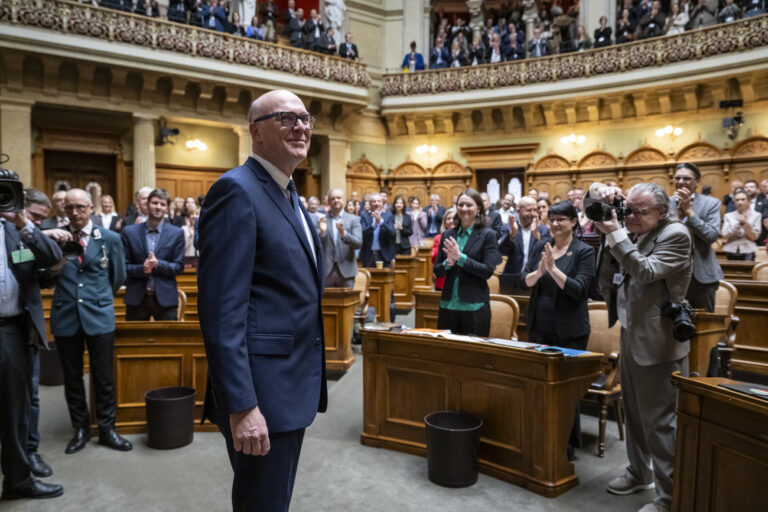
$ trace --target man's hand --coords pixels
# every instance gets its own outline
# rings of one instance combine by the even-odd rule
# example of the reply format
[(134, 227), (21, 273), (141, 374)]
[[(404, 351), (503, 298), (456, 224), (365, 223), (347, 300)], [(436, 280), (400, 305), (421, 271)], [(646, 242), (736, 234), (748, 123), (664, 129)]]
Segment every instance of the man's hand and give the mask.
[(15, 225), (20, 229), (26, 225), (27, 221), (24, 211), (20, 210), (21, 211), (7, 212), (0, 212), (0, 216), (4, 218)]
[(53, 228), (55, 229), (44, 230), (43, 234), (47, 236), (57, 243), (60, 243), (73, 240), (72, 232), (58, 228)]
[(341, 220), (335, 223), (339, 237), (339, 239), (343, 237), (345, 233), (345, 229), (343, 220)]
[(538, 217), (534, 217), (533, 219), (530, 227), (532, 236), (536, 239), (540, 239), (541, 236), (538, 227), (539, 222)]
[(675, 191), (674, 196), (678, 198), (678, 214), (679, 220), (694, 215), (692, 208), (692, 202), (691, 193), (688, 189), (682, 188)]
[(156, 257), (153, 252), (149, 252), (148, 256), (145, 260), (143, 266), (145, 275), (151, 273), (156, 266), (158, 261)]
[(266, 422), (258, 407), (237, 413), (231, 414), (229, 418), (234, 447), (235, 451), (240, 451), (247, 455), (266, 455), (270, 449), (270, 444)]
[(381, 212), (379, 211), (375, 211), (371, 213), (373, 214), (372, 215), (377, 224), (381, 223), (382, 218), (381, 216)]
[(509, 224), (509, 237), (510, 241), (514, 241), (515, 238), (518, 231), (518, 228), (517, 223), (512, 217), (511, 220)]
[(318, 223), (319, 235), (321, 236), (325, 236), (327, 228), (327, 222), (326, 218), (319, 218)]
[(620, 223), (618, 222), (616, 210), (612, 208), (612, 219), (608, 221), (594, 222), (595, 225), (602, 233), (607, 234), (621, 229)]

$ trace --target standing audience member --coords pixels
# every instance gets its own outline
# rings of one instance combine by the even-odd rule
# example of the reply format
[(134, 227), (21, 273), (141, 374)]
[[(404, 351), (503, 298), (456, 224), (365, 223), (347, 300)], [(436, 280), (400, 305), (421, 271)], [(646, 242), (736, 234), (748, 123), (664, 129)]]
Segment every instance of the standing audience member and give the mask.
[(436, 261), (433, 267), (435, 276), (445, 278), (438, 315), (438, 329), (448, 329), (455, 334), (472, 334), (483, 337), (489, 336), (491, 318), (489, 290), (487, 280), (492, 276), (496, 266), (502, 261), (498, 250), (496, 233), (488, 227), (488, 220), (484, 212), (483, 201), (479, 193), (471, 188), (459, 195), (457, 211), (458, 226), (443, 233)]
[(349, 59), (350, 60), (357, 60), (359, 57), (357, 46), (352, 42), (352, 35), (349, 31), (345, 35), (345, 40), (339, 47), (339, 53), (340, 57)]
[(766, 0), (747, 0), (745, 10), (746, 8), (745, 17), (750, 17), (757, 16), (766, 12)]
[(196, 207), (194, 210), (188, 210), (185, 219), (186, 221), (182, 229), (184, 236), (185, 245), (184, 256), (184, 265), (189, 266), (193, 268), (197, 268), (197, 250), (194, 243), (194, 239), (196, 230), (195, 227), (199, 217), (199, 211)]
[[(456, 209), (452, 208), (447, 210), (443, 218), (440, 232), (433, 237), (432, 256), (431, 258), (433, 265), (436, 261), (440, 246), (440, 242), (443, 232), (450, 230), (456, 227), (455, 223), (456, 215)], [(444, 286), (445, 276), (434, 278), (434, 285), (436, 290), (442, 290)]]
[(480, 37), (476, 35), (472, 40), (472, 44), (469, 46), (467, 56), (469, 66), (475, 66), (487, 63), (486, 62), (486, 58), (487, 48), (483, 43)]
[(410, 215), (413, 228), (413, 232), (410, 238), (410, 245), (417, 248), (421, 246), (422, 241), (426, 236), (426, 229), (427, 225), (426, 212), (421, 209), (419, 198), (413, 197), (411, 201), (411, 208)]
[(530, 258), (534, 253), (541, 240), (549, 236), (549, 230), (544, 224), (539, 224), (536, 200), (529, 196), (520, 199), (517, 208), (519, 222), (510, 223), (510, 233), (503, 238), (499, 246), (500, 253), (508, 256), (503, 273), (515, 276), (520, 276), (524, 270)]
[[(359, 201), (355, 201), (352, 199), (348, 199), (350, 200), (347, 200), (344, 208), (345, 209), (343, 210), (352, 215), (358, 215), (358, 207)], [(329, 200), (330, 202), (330, 197)]]
[(663, 35), (666, 18), (664, 14), (661, 10), (661, 2), (657, 0), (652, 3), (651, 10), (641, 18), (637, 28), (636, 39), (644, 39), (656, 37)]
[(498, 211), (501, 221), (501, 226), (502, 236), (508, 236), (510, 229), (510, 224), (516, 221), (514, 206), (515, 208), (514, 197), (510, 192), (504, 195), (501, 201), (501, 206)]
[(325, 287), (340, 287), (353, 288), (357, 272), (356, 251), (362, 246), (362, 231), (360, 218), (341, 209), (344, 204), (343, 193), (341, 189), (331, 189), (328, 194), (330, 211), (327, 216), (318, 222), (318, 232), (322, 246), (324, 259), (325, 277)]
[(528, 44), (528, 53), (530, 57), (542, 57), (548, 55), (549, 53), (547, 40), (542, 37), (542, 29), (539, 27), (535, 27), (533, 33), (533, 37)]
[(147, 220), (147, 203), (149, 194), (153, 189), (150, 187), (143, 187), (137, 192), (136, 209), (130, 215), (126, 215), (123, 225), (124, 226), (135, 224), (141, 224)]
[(237, 35), (245, 37), (247, 33), (246, 27), (241, 23), (241, 19), (239, 11), (235, 11), (232, 16), (232, 20), (229, 24), (229, 28), (228, 32), (231, 34)]
[(185, 200), (181, 197), (176, 197), (172, 202), (168, 209), (167, 217), (171, 224), (177, 227), (182, 227), (185, 223), (184, 213), (185, 209)]
[(337, 51), (337, 46), (334, 39), (334, 30), (331, 26), (325, 33), (321, 35), (320, 39), (317, 45), (318, 46), (317, 51), (324, 54), (329, 55), (336, 55)]
[(718, 14), (717, 18), (719, 23), (729, 23), (737, 20), (742, 18), (742, 10), (739, 6), (734, 3), (734, 0), (725, 0), (725, 4)]
[(159, 8), (158, 4), (156, 0), (139, 0), (136, 7), (134, 13), (150, 17), (159, 17)]
[(325, 30), (324, 24), (321, 18), (319, 17), (316, 9), (310, 9), (310, 18), (306, 20), (302, 28), (305, 48), (312, 51), (317, 51), (321, 35)]
[(40, 230), (47, 230), (51, 229), (62, 228), (69, 224), (69, 220), (64, 209), (66, 194), (68, 193), (64, 190), (59, 190), (53, 194), (52, 199), (55, 215), (55, 216), (43, 221)]
[(542, 198), (537, 201), (537, 207), (539, 222), (540, 225), (548, 225), (549, 217), (549, 209), (551, 205), (550, 201), (546, 198)]
[(747, 194), (742, 188), (733, 193), (736, 210), (725, 214), (721, 234), (726, 239), (723, 249), (726, 253), (728, 260), (739, 260), (754, 261), (757, 246), (755, 242), (758, 238), (761, 228), (762, 215), (750, 208)]
[[(573, 236), (578, 227), (577, 211), (569, 201), (563, 201), (551, 207), (548, 212), (549, 228), (552, 238), (537, 246), (535, 252), (530, 258), (522, 275), (521, 284), (523, 289), (532, 288), (526, 316), (530, 342), (551, 345), (580, 350), (586, 350), (590, 332), (589, 315), (587, 305), (588, 293), (595, 274), (595, 250)], [(582, 446), (578, 403), (567, 451), (569, 460), (574, 460), (574, 448)]]
[(634, 36), (636, 28), (636, 23), (632, 18), (629, 9), (625, 8), (622, 11), (621, 18), (617, 21), (616, 44), (622, 44), (634, 40)]
[(325, 214), (320, 211), (320, 202), (318, 198), (314, 196), (310, 196), (307, 201), (307, 205), (306, 207), (314, 226), (317, 226), (320, 219), (325, 218)]
[(467, 61), (464, 53), (461, 49), (460, 44), (458, 40), (454, 40), (451, 45), (450, 60), (450, 67), (461, 67), (467, 65)]
[(118, 233), (122, 228), (123, 220), (115, 210), (114, 207), (114, 199), (108, 194), (106, 194), (101, 197), (101, 212), (97, 215), (94, 216), (93, 221), (96, 226), (101, 226)]
[(184, 24), (187, 23), (187, 0), (170, 0), (167, 15), (168, 20), (171, 21)]
[(600, 26), (595, 30), (594, 35), (594, 47), (597, 48), (605, 47), (611, 45), (612, 28), (608, 27), (607, 24), (608, 20), (606, 16), (601, 16), (599, 20)]
[(258, 15), (254, 15), (251, 20), (251, 24), (246, 27), (246, 32), (245, 36), (252, 39), (263, 41), (265, 40), (265, 29), (262, 23), (261, 24)]
[(402, 195), (397, 195), (394, 199), (392, 206), (392, 211), (388, 223), (390, 223), (395, 235), (395, 248), (396, 254), (407, 255), (411, 255), (411, 246), (409, 238), (413, 232), (413, 225), (411, 216), (406, 211), (405, 200)]
[(585, 50), (591, 49), (593, 44), (586, 31), (586, 29), (583, 25), (579, 25), (577, 29), (575, 42), (576, 50), (582, 52)]
[(288, 24), (290, 46), (297, 48), (305, 48), (305, 42), (303, 36), (302, 29), (305, 23), (303, 16), (303, 11), (302, 7), (295, 10), (294, 15), (290, 17)]
[(739, 180), (732, 180), (731, 182), (730, 193), (725, 195), (722, 202), (726, 207), (726, 212), (735, 211), (735, 204), (733, 201), (733, 195), (736, 190), (744, 188), (744, 183)]
[(411, 51), (405, 55), (401, 68), (405, 71), (411, 72), (423, 70), (425, 69), (424, 59), (422, 54), (416, 51), (417, 46), (415, 41), (412, 41), (410, 44)]
[(502, 237), (503, 224), (500, 213), (494, 209), (489, 197), (487, 193), (483, 192), (481, 195), (484, 207), (484, 214), (489, 218), (489, 227), (495, 231), (497, 235), (497, 240)]
[(672, 35), (682, 34), (689, 22), (688, 14), (683, 10), (680, 9), (679, 3), (672, 4), (671, 13), (667, 18), (665, 23), (664, 34), (669, 36)]
[(287, 5), (287, 9), (283, 12), (284, 24), (284, 35), (290, 38), (292, 29), (292, 22), (296, 17), (295, 0), (288, 0)]
[(102, 227), (94, 226), (90, 219), (93, 207), (90, 195), (82, 189), (72, 189), (66, 194), (65, 209), (70, 221), (67, 231), (62, 234), (63, 240), (73, 241), (82, 247), (81, 255), (65, 255), (53, 296), (50, 317), (50, 328), (54, 337), (64, 376), (64, 390), (74, 433), (65, 450), (68, 455), (84, 449), (91, 437), (90, 422), (83, 380), (83, 366), (84, 344), (88, 347), (91, 381), (95, 388), (96, 415), (99, 431), (99, 443), (120, 451), (132, 450), (132, 444), (117, 434), (114, 428), (116, 409), (116, 396), (113, 363), (115, 319), (114, 308), (114, 296), (125, 280), (125, 257), (119, 235)]
[(716, 15), (718, 3), (718, 0), (698, 0), (697, 4), (690, 15), (691, 23), (691, 28), (694, 29), (712, 25), (714, 25), (716, 21)]
[(396, 253), (395, 242), (395, 234), (393, 225), (390, 221), (391, 214), (383, 210), (381, 194), (374, 193), (369, 196), (371, 211), (361, 214), (361, 225), (363, 233), (363, 239), (359, 257), (364, 267), (373, 268), (378, 261), (383, 262), (383, 268), (390, 268)]
[[(0, 212), (0, 307), (0, 458), (2, 462), (2, 500), (52, 498), (63, 494), (63, 486), (39, 481), (36, 476), (49, 476), (53, 472), (38, 455), (30, 430), (38, 428), (35, 415), (39, 415), (39, 407), (35, 410), (32, 406), (35, 360), (39, 347), (48, 348), (40, 289), (38, 268), (55, 266), (61, 258), (61, 251), (55, 243), (43, 234), (25, 212), (32, 205), (28, 203), (24, 211), (12, 212)], [(3, 178), (19, 180), (14, 172), (2, 170)], [(45, 215), (40, 215), (40, 223)]]
[(754, 180), (750, 179), (745, 182), (743, 189), (747, 194), (751, 209), (760, 213), (761, 213), (766, 206), (768, 206), (768, 201), (765, 197), (758, 194), (758, 183)]
[[(674, 471), (677, 391), (670, 378), (673, 372), (688, 373), (689, 341), (679, 342), (673, 335), (673, 320), (661, 314), (662, 307), (670, 303), (680, 303), (686, 295), (692, 270), (691, 255), (692, 243), (689, 231), (683, 224), (668, 220), (669, 202), (664, 188), (655, 183), (642, 183), (631, 187), (625, 202), (631, 213), (625, 219), (626, 230), (619, 225), (614, 211), (613, 220), (595, 223), (598, 229), (606, 235), (607, 246), (603, 247), (599, 278), (600, 286), (609, 308), (609, 327), (619, 320), (621, 327), (621, 390), (626, 420), (626, 445), (629, 464), (624, 474), (610, 481), (608, 492), (623, 495), (654, 488), (656, 492), (652, 502), (642, 508), (641, 512), (668, 511), (671, 507)], [(617, 188), (601, 186), (596, 195), (609, 205), (622, 192)], [(634, 243), (628, 232), (638, 238)]]
[(719, 238), (721, 202), (715, 198), (696, 193), (701, 177), (700, 169), (694, 163), (683, 163), (677, 165), (674, 176), (676, 191), (670, 199), (670, 219), (683, 221), (689, 229), (693, 244), (692, 276), (686, 298), (693, 308), (701, 308), (714, 313), (715, 294), (723, 274), (712, 245)]
[(444, 47), (444, 39), (440, 36), (436, 37), (435, 45), (430, 52), (430, 69), (441, 69), (446, 68), (449, 66), (451, 58), (449, 50)]
[(439, 204), (440, 196), (436, 194), (432, 194), (430, 197), (430, 205), (426, 212), (427, 221), (426, 236), (428, 237), (432, 237), (441, 232), (441, 227), (444, 216), (446, 212), (445, 207)]
[(768, 239), (768, 179), (763, 179), (760, 184), (760, 194), (758, 194), (756, 202), (763, 204), (762, 213), (762, 225), (760, 235), (757, 241), (757, 246), (762, 246), (766, 244), (766, 239)]
[(184, 269), (185, 240), (183, 231), (175, 225), (164, 223), (163, 219), (168, 207), (169, 196), (165, 189), (158, 188), (149, 193), (148, 206), (149, 217), (145, 223), (128, 226), (122, 231), (121, 238), (125, 250), (127, 279), (125, 285), (126, 321), (147, 321), (151, 317), (157, 321), (178, 320), (178, 292), (176, 278)]
[(264, 40), (270, 42), (276, 42), (276, 26), (279, 10), (274, 0), (266, 0), (260, 2), (259, 9), (259, 13), (263, 22)]

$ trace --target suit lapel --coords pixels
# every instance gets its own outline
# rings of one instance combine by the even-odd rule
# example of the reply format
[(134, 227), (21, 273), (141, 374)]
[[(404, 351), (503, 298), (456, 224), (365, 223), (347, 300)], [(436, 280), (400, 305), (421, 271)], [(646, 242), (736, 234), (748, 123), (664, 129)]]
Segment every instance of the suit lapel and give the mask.
[[(154, 254), (157, 255), (162, 246), (168, 241), (168, 226), (166, 225), (159, 233), (159, 237), (155, 247)], [(145, 238), (145, 244), (146, 242), (146, 236)]]
[(98, 230), (103, 229), (94, 225), (92, 229), (89, 242), (86, 248), (85, 252), (81, 266), (85, 266), (95, 255), (98, 255), (100, 248), (103, 243), (103, 238), (99, 232), (98, 238), (96, 234)]
[(467, 241), (462, 251), (465, 254), (469, 254), (474, 245), (476, 244), (480, 237), (480, 228), (474, 228)]

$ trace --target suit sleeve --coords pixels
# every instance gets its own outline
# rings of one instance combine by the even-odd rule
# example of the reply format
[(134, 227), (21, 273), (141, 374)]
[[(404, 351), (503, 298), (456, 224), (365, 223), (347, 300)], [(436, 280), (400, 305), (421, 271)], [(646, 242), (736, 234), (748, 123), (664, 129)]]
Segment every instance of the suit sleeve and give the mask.
[(117, 294), (118, 290), (123, 284), (126, 278), (126, 271), (125, 254), (122, 243), (116, 236), (114, 240), (110, 244), (110, 255), (109, 259), (110, 263), (110, 278), (113, 290), (113, 294)]
[(360, 248), (362, 244), (362, 233), (361, 222), (360, 218), (353, 218), (349, 230), (345, 232), (344, 236), (342, 237), (342, 241), (347, 244), (353, 249), (356, 250)]
[(499, 253), (494, 230), (486, 230), (483, 235), (481, 259), (479, 260), (468, 256), (461, 269), (465, 272), (487, 280), (492, 276), (497, 265), (502, 261), (501, 254)]
[(591, 247), (581, 248), (577, 255), (578, 259), (575, 275), (567, 277), (563, 290), (563, 293), (573, 300), (587, 300), (590, 285), (595, 275), (595, 260), (594, 251)]
[(198, 311), (206, 349), (209, 373), (219, 413), (226, 415), (257, 407), (258, 401), (254, 388), (246, 342), (246, 334), (250, 296), (250, 288), (257, 242), (257, 220), (247, 192), (241, 185), (228, 178), (221, 178), (211, 188), (206, 197), (199, 223), (200, 239), (200, 255), (198, 273)]
[(516, 286), (523, 289), (529, 289), (525, 282), (525, 277), (529, 274), (537, 270), (540, 262), (542, 253), (545, 247), (545, 244), (537, 244), (532, 247), (532, 251), (526, 264), (520, 275), (514, 275), (513, 281)]
[(157, 264), (151, 273), (158, 274), (165, 276), (172, 277), (183, 273), (184, 269), (184, 262), (185, 242), (183, 230), (179, 230), (173, 243), (172, 255), (173, 259), (171, 260), (164, 260), (158, 259)]
[(120, 234), (125, 256), (125, 267), (127, 276), (141, 278), (148, 276), (144, 273), (143, 262), (137, 264), (131, 261), (134, 253), (131, 247), (131, 242), (129, 234), (129, 230), (125, 230)]
[[(447, 231), (442, 234), (440, 240), (439, 247), (437, 251), (437, 255), (435, 261), (433, 265), (433, 271), (436, 277), (444, 277), (447, 273), (447, 269), (444, 264), (447, 257), (444, 251), (444, 241), (448, 238), (455, 238), (455, 236), (447, 236), (448, 234), (453, 235), (453, 231)], [(434, 248), (433, 250), (433, 256), (434, 254)]]
[(655, 248), (651, 254), (647, 256), (640, 253), (635, 245), (627, 237), (612, 248), (611, 252), (626, 270), (632, 278), (637, 280), (642, 284), (649, 284), (665, 278), (679, 271), (691, 259), (691, 239), (687, 231), (676, 231), (668, 234), (663, 233), (659, 234)]
[(718, 238), (721, 225), (720, 212), (720, 201), (712, 200), (710, 208), (709, 206), (702, 216), (696, 215), (687, 219), (687, 225), (691, 230), (692, 234), (708, 244), (714, 243)]
[(502, 239), (500, 243), (498, 248), (501, 254), (511, 256), (514, 246), (515, 241), (510, 239), (509, 235), (505, 235)]
[(42, 268), (50, 267), (56, 265), (62, 259), (62, 253), (60, 248), (53, 240), (46, 236), (36, 227), (29, 221), (26, 227), (21, 230), (19, 236), (34, 254), (37, 267)]

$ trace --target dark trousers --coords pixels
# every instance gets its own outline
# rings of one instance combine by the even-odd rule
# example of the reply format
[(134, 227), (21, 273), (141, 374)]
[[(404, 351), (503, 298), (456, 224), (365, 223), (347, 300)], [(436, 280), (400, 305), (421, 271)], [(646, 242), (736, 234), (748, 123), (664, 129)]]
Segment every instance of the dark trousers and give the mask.
[(32, 362), (28, 345), (29, 340), (28, 329), (28, 316), (26, 313), (15, 317), (0, 319), (0, 468), (4, 476), (3, 490), (16, 490), (28, 488), (34, 483), (27, 455), (28, 429), (29, 395), (32, 372)]
[(84, 344), (88, 345), (91, 377), (95, 387), (97, 419), (100, 430), (110, 429), (114, 427), (116, 404), (113, 366), (114, 332), (91, 336), (86, 334), (80, 329), (74, 336), (66, 337), (55, 336), (55, 340), (64, 375), (65, 395), (73, 428), (89, 428), (90, 424), (83, 375), (83, 364)]
[(449, 329), (453, 334), (477, 335), (475, 336), (485, 337), (489, 336), (491, 316), (490, 306), (487, 302), (483, 307), (476, 311), (457, 311), (445, 309), (441, 307), (438, 314), (438, 329)]
[(32, 362), (32, 375), (30, 381), (30, 401), (28, 419), (28, 453), (37, 453), (40, 440), (40, 436), (38, 427), (40, 414), (39, 392), (38, 394), (40, 375), (40, 366), (39, 351), (37, 345), (29, 345), (30, 355)]
[(130, 306), (126, 305), (126, 321), (149, 321), (151, 316), (156, 321), (174, 321), (178, 320), (178, 306), (176, 305), (165, 307), (158, 303), (155, 295), (146, 294), (138, 306)]
[(727, 260), (740, 261), (754, 261), (755, 257), (755, 253), (726, 253)]
[(299, 459), (305, 429), (279, 433), (269, 433), (271, 449), (266, 456), (254, 456), (235, 451), (228, 418), (219, 418), (218, 425), (225, 439), (230, 462), (234, 472), (232, 495), (233, 512), (287, 512), (289, 508)]
[[(589, 335), (565, 339), (547, 336), (541, 336), (534, 332), (530, 332), (528, 338), (528, 342), (557, 346), (579, 350), (586, 350), (588, 342)], [(569, 447), (575, 447), (580, 448), (583, 446), (580, 426), (580, 404), (577, 402), (575, 413), (574, 421), (569, 438)]]
[(709, 283), (701, 283), (692, 277), (689, 286), (686, 296), (686, 300), (690, 303), (693, 308), (702, 309), (708, 312), (714, 312), (715, 302), (715, 295), (719, 286), (719, 282)]
[(391, 260), (386, 260), (380, 251), (371, 251), (370, 255), (369, 255), (362, 261), (363, 267), (370, 268), (376, 268), (376, 261), (383, 261), (383, 268), (391, 268)]

